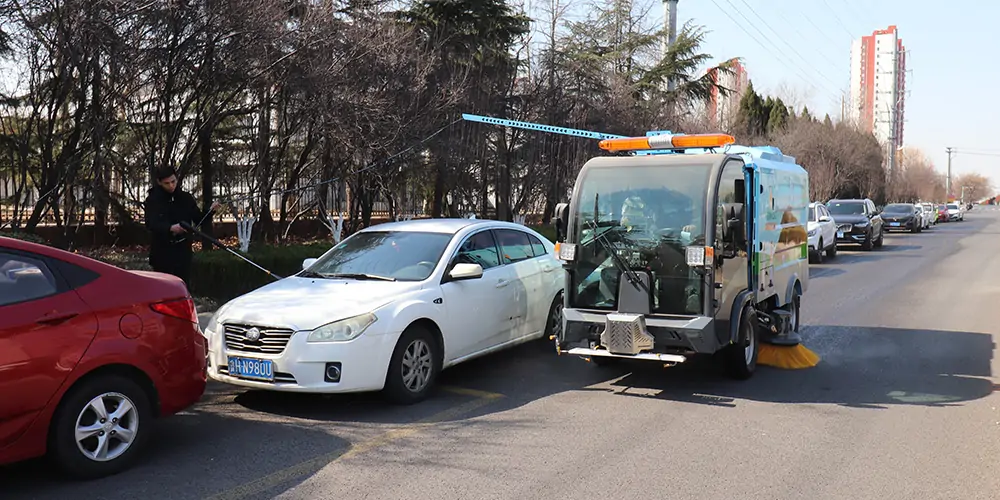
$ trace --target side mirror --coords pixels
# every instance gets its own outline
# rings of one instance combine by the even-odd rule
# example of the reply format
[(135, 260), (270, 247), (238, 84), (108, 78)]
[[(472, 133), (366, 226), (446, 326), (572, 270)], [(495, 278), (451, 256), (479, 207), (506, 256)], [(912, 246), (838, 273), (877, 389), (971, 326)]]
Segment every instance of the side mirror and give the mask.
[(829, 222), (833, 220), (828, 216), (822, 216), (819, 218), (819, 222)]
[(316, 258), (306, 258), (302, 263), (302, 270), (305, 270), (312, 266), (318, 259)]
[(459, 263), (454, 266), (448, 275), (451, 281), (456, 281), (478, 279), (482, 277), (483, 273), (483, 268), (479, 264)]
[(737, 248), (741, 248), (745, 243), (745, 228), (742, 220), (738, 218), (728, 220), (728, 232), (732, 242)]
[(556, 205), (554, 212), (555, 212), (552, 223), (556, 230), (556, 241), (560, 242), (564, 241), (566, 234), (566, 230), (569, 214), (569, 204), (565, 203), (560, 203)]

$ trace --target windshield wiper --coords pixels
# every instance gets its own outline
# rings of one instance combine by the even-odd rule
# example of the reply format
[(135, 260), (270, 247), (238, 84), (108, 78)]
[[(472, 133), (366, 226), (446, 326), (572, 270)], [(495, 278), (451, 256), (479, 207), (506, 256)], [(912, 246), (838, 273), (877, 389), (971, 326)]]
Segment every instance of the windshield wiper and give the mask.
[(327, 276), (323, 274), (315, 272), (315, 271), (304, 270), (298, 275), (299, 277), (310, 278), (326, 278)]
[(595, 216), (593, 221), (588, 221), (594, 233), (594, 239), (610, 256), (612, 261), (619, 270), (624, 273), (629, 283), (637, 289), (650, 293), (649, 289), (636, 273), (622, 260), (615, 250), (613, 246), (605, 237), (604, 233), (598, 233), (599, 222), (598, 217), (598, 194), (595, 194), (595, 203), (594, 201)]
[(361, 280), (371, 280), (388, 281), (393, 282), (397, 281), (395, 278), (371, 274), (365, 273), (335, 273), (333, 274), (325, 274), (324, 277), (339, 278), (345, 278)]

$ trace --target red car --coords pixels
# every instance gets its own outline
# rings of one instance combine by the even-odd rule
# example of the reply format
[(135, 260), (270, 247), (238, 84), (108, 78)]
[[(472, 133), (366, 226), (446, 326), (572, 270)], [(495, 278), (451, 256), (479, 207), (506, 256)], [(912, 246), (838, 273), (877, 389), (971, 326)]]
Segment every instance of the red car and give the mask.
[(206, 388), (206, 341), (198, 324), (196, 308), (182, 280), (159, 273), (126, 270), (43, 245), (0, 237), (0, 465), (46, 455), (73, 477), (94, 478), (117, 473), (129, 467), (141, 453), (151, 431), (153, 418), (177, 413), (199, 401)]
[(937, 213), (937, 222), (948, 222), (949, 218), (948, 209), (946, 205), (936, 205)]

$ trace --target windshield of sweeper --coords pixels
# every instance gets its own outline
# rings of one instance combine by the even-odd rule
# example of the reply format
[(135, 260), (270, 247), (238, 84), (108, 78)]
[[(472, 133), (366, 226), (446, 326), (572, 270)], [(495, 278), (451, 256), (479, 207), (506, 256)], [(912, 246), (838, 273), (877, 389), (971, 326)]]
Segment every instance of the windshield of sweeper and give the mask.
[(700, 314), (702, 307), (702, 293), (699, 276), (686, 265), (685, 248), (689, 245), (703, 245), (705, 236), (704, 211), (707, 187), (712, 164), (708, 161), (697, 164), (669, 165), (648, 162), (638, 165), (590, 168), (584, 171), (575, 208), (572, 240), (578, 244), (577, 256), (571, 267), (574, 284), (570, 292), (570, 306), (575, 308), (616, 310), (618, 282), (622, 272), (608, 251), (613, 250), (631, 269), (652, 272), (654, 312), (666, 314)]

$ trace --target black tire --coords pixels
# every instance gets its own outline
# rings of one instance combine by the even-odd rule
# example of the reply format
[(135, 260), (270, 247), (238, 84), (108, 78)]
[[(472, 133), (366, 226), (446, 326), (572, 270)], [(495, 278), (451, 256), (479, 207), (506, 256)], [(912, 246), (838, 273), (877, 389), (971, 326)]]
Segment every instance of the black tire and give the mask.
[(545, 329), (540, 340), (543, 345), (554, 348), (558, 345), (559, 340), (558, 337), (550, 339), (551, 336), (558, 334), (562, 327), (562, 309), (564, 305), (563, 293), (559, 292), (553, 300), (548, 316)]
[(838, 248), (836, 242), (836, 240), (834, 243), (829, 246), (826, 250), (826, 254), (828, 258), (835, 258), (837, 255)]
[[(723, 357), (724, 369), (728, 377), (738, 380), (746, 380), (752, 377), (756, 370), (759, 347), (759, 338), (756, 329), (756, 318), (754, 310), (748, 306), (742, 310), (739, 320), (739, 334), (737, 343), (727, 346)], [(748, 362), (746, 349), (749, 344), (751, 351), (750, 359)]]
[(878, 239), (874, 241), (874, 248), (882, 248), (884, 243), (884, 229), (880, 229)]
[(871, 232), (867, 233), (864, 241), (861, 246), (863, 251), (868, 251), (872, 250), (873, 246), (873, 236)]
[[(144, 450), (152, 424), (154, 414), (149, 394), (136, 382), (124, 376), (108, 374), (86, 379), (68, 392), (60, 403), (52, 419), (48, 447), (49, 456), (68, 476), (87, 480), (110, 476), (126, 470), (133, 466)], [(90, 402), (104, 395), (103, 401), (106, 415), (110, 417), (122, 408), (120, 401), (128, 401), (133, 411), (124, 413), (120, 421), (112, 422), (109, 417), (103, 424), (120, 424), (117, 429), (130, 429), (135, 431), (131, 441), (118, 456), (106, 461), (100, 461), (86, 456), (81, 448), (89, 449), (97, 447), (99, 436), (88, 438), (79, 447), (75, 437), (78, 421), (84, 425), (93, 420), (93, 424), (101, 424), (97, 414), (90, 408)], [(114, 434), (123, 435), (108, 425), (101, 433), (112, 448), (111, 453), (124, 441), (109, 437)]]
[(823, 253), (822, 249), (823, 247), (823, 243), (822, 239), (820, 239), (817, 247), (819, 249), (815, 251), (813, 257), (814, 263), (819, 264), (823, 264)]
[(796, 288), (796, 290), (793, 293), (792, 304), (793, 320), (792, 331), (798, 333), (800, 325), (800, 317), (801, 297)]
[[(424, 400), (434, 388), (441, 368), (442, 360), (441, 350), (438, 344), (436, 336), (420, 325), (411, 325), (403, 333), (397, 343), (391, 358), (387, 372), (384, 391), (386, 396), (391, 403), (406, 405), (414, 404)], [(404, 380), (404, 369), (403, 362), (406, 355), (417, 357), (420, 362), (420, 371), (428, 370), (425, 375), (424, 383), (414, 390)], [(429, 356), (429, 361), (424, 358), (425, 354)]]

